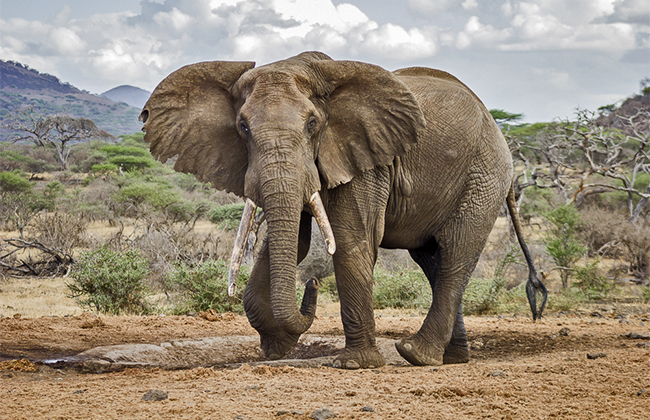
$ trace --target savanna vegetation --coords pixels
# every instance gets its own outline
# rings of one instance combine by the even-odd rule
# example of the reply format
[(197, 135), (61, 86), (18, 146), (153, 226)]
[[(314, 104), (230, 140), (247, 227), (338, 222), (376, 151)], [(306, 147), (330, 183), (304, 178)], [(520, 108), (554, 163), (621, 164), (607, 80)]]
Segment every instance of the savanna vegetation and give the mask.
[[(60, 139), (44, 140), (33, 134), (14, 137), (24, 141), (0, 143), (0, 217), (3, 225), (0, 246), (0, 268), (3, 276), (67, 276), (68, 294), (84, 308), (108, 314), (135, 313), (184, 313), (210, 310), (242, 312), (241, 295), (248, 271), (240, 273), (238, 296), (228, 298), (225, 287), (231, 243), (243, 206), (239, 198), (216, 190), (190, 175), (174, 172), (173, 161), (164, 165), (152, 159), (141, 133), (111, 138), (91, 130), (63, 144)], [(578, 109), (573, 119), (540, 124), (517, 124), (523, 115), (491, 110), (510, 144), (516, 168), (516, 193), (521, 216), (527, 226), (526, 234), (536, 263), (550, 286), (549, 311), (575, 310), (585, 302), (624, 299), (647, 303), (650, 299), (650, 147), (650, 91), (645, 91), (622, 104), (602, 107), (597, 113)], [(463, 302), (466, 314), (528, 313), (523, 285), (527, 271), (512, 231), (496, 229), (467, 288)], [(414, 264), (403, 264), (404, 256), (382, 252), (375, 274), (375, 308), (404, 308), (420, 312), (429, 309), (431, 290), (425, 277)], [(334, 278), (321, 274), (321, 293), (333, 302), (337, 299)], [(31, 108), (21, 114), (29, 121), (54, 124), (52, 117), (38, 114)], [(18, 133), (31, 133), (18, 125), (11, 127)], [(307, 264), (328, 264), (317, 258), (308, 260)], [(249, 254), (255, 253), (255, 238), (249, 243)], [(629, 101), (641, 106), (625, 107)], [(62, 144), (66, 154), (62, 161)]]

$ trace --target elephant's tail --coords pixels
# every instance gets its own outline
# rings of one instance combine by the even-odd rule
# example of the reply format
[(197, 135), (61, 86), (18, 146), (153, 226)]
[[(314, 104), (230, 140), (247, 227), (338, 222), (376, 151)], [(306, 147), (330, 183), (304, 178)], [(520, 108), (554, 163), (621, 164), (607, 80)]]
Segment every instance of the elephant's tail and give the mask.
[[(521, 223), (517, 212), (514, 187), (514, 183), (512, 183), (506, 199), (507, 205), (511, 218), (517, 238), (526, 260), (529, 270), (529, 275), (526, 287), (527, 296), (534, 320), (541, 318), (547, 301), (547, 290), (544, 284), (538, 277), (531, 255), (523, 236)], [(542, 299), (541, 304), (538, 311), (537, 306), (537, 293), (541, 293)]]

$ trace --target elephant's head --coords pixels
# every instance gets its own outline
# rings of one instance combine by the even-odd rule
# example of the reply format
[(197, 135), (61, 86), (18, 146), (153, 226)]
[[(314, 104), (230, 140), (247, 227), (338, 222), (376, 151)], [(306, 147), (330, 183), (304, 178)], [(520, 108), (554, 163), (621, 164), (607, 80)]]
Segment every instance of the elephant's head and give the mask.
[(287, 332), (299, 334), (307, 330), (313, 319), (298, 310), (295, 300), (295, 275), (300, 214), (317, 192), (351, 181), (356, 175), (380, 165), (390, 165), (394, 158), (405, 153), (417, 141), (418, 133), (425, 125), (419, 105), (407, 87), (393, 74), (374, 65), (347, 61), (334, 61), (322, 53), (308, 52), (286, 60), (255, 68), (253, 62), (206, 62), (186, 66), (173, 73), (160, 83), (143, 109), (140, 119), (144, 121), (145, 140), (151, 143), (152, 154), (163, 162), (178, 154), (174, 168), (178, 171), (192, 173), (202, 180), (211, 182), (216, 188), (233, 192), (263, 207), (268, 225), (272, 306), (274, 317)]

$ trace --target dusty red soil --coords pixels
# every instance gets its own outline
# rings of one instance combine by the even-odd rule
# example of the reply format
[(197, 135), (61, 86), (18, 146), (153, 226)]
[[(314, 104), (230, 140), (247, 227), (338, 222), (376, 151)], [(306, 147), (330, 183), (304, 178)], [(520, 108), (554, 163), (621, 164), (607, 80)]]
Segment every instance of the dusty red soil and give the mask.
[[(649, 334), (650, 328), (649, 315), (633, 315), (617, 320), (614, 313), (604, 313), (605, 317), (581, 316), (549, 316), (535, 323), (525, 318), (467, 317), (466, 322), (473, 348), (469, 364), (422, 367), (388, 365), (379, 369), (346, 371), (326, 367), (306, 368), (240, 365), (236, 368), (203, 367), (183, 370), (169, 370), (140, 368), (100, 374), (84, 373), (70, 364), (62, 367), (42, 364), (43, 360), (72, 356), (93, 347), (127, 343), (159, 343), (175, 339), (255, 334), (244, 317), (231, 315), (215, 321), (189, 316), (116, 317), (97, 317), (92, 316), (25, 318), (0, 318), (0, 419), (142, 419), (146, 418), (207, 419), (309, 419), (316, 410), (326, 407), (339, 418), (378, 419), (496, 418), (501, 419), (598, 419), (602, 418), (647, 419), (650, 409), (650, 340), (625, 337), (630, 333)], [(423, 318), (382, 317), (376, 319), (379, 336), (394, 339), (412, 334), (420, 327)], [(342, 336), (341, 320), (336, 317), (317, 318), (309, 333)], [(168, 398), (160, 401), (142, 401), (144, 394), (151, 389), (166, 391)], [(319, 347), (310, 350), (302, 348), (299, 357), (317, 357), (332, 350)], [(596, 353), (603, 357), (589, 359), (587, 355)], [(260, 358), (254, 358), (237, 361), (252, 363)]]

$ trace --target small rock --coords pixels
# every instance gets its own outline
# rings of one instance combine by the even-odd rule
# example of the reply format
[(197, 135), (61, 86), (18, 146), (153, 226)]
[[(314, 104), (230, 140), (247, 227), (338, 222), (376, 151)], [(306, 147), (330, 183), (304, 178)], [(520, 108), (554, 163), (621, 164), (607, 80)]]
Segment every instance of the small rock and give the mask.
[(233, 420), (247, 420), (249, 419), (241, 415), (236, 415)]
[(508, 376), (506, 372), (502, 370), (496, 370), (486, 375), (489, 377), (506, 377)]
[(649, 391), (642, 389), (638, 391), (637, 392), (637, 396), (640, 396), (644, 394), (649, 392)]
[(368, 406), (364, 406), (361, 411), (364, 412), (375, 412), (375, 411), (372, 407)]
[(160, 401), (164, 400), (168, 398), (168, 393), (164, 391), (153, 389), (155, 390), (150, 390), (146, 392), (142, 398), (142, 401)]
[(14, 319), (20, 320), (22, 316), (20, 313), (15, 313), (13, 316)]
[(483, 340), (479, 338), (475, 340), (470, 343), (470, 349), (473, 350), (478, 350), (482, 349), (485, 345)]
[(331, 411), (325, 407), (321, 408), (323, 409), (319, 409), (313, 412), (311, 416), (311, 419), (318, 420), (324, 420), (332, 418), (337, 417), (337, 414)]
[(568, 336), (570, 332), (570, 329), (567, 327), (563, 327), (565, 328), (560, 329), (558, 333), (559, 333), (560, 336)]
[(281, 410), (276, 413), (276, 416), (293, 415), (297, 415), (301, 416), (305, 414), (302, 411), (298, 410)]
[(606, 353), (600, 352), (596, 353), (588, 353), (587, 355), (587, 359), (593, 359), (602, 358), (607, 356)]
[(459, 396), (465, 396), (469, 394), (469, 392), (461, 388), (455, 387), (451, 387), (447, 388), (452, 392)]
[(259, 390), (259, 386), (257, 385), (250, 385), (245, 388), (245, 391), (254, 390)]
[(650, 339), (650, 333), (646, 333), (630, 332), (630, 333), (622, 335), (620, 336), (632, 339)]
[(604, 316), (599, 312), (594, 311), (595, 312), (593, 312), (589, 315), (593, 317), (604, 318)]
[(101, 320), (102, 319), (98, 317), (93, 319), (85, 320), (80, 326), (80, 328), (84, 329), (88, 329), (104, 327), (105, 323)]
[(72, 393), (75, 394), (75, 395), (84, 393), (84, 391), (82, 390), (77, 390)]

